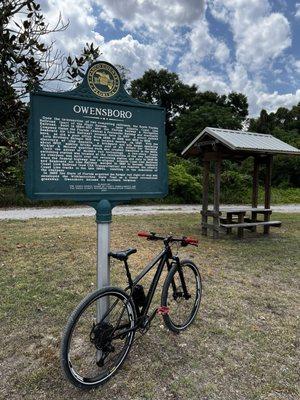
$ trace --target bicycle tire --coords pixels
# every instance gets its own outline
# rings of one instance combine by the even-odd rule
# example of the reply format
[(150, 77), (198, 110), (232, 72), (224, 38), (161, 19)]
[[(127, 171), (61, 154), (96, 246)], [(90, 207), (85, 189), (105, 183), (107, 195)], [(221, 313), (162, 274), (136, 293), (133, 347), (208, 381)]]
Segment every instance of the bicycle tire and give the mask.
[[(119, 288), (115, 287), (108, 287), (96, 291), (86, 296), (78, 305), (69, 317), (66, 327), (64, 331), (61, 346), (61, 365), (66, 378), (74, 385), (82, 389), (91, 389), (102, 385), (114, 375), (124, 362), (128, 354), (134, 340), (135, 330), (128, 333), (128, 338), (126, 338), (126, 346), (121, 357), (113, 368), (108, 370), (107, 374), (101, 375), (101, 378), (91, 380), (78, 374), (75, 370), (70, 357), (70, 347), (73, 334), (76, 326), (84, 312), (90, 306), (95, 303), (95, 301), (106, 298), (106, 300), (110, 299), (109, 296), (115, 297), (123, 302), (124, 302), (130, 321), (130, 328), (136, 325), (136, 312), (134, 304), (130, 296), (126, 292)], [(102, 330), (102, 338), (106, 331), (101, 328), (98, 332)], [(91, 336), (91, 333), (95, 328), (94, 324), (90, 333), (89, 341)], [(105, 324), (104, 320), (100, 320), (102, 324)], [(98, 351), (94, 348), (94, 355)], [(97, 364), (96, 360), (97, 356), (95, 356), (95, 364)], [(86, 333), (83, 337), (87, 337)], [(78, 344), (82, 344), (80, 340)], [(76, 352), (80, 353), (80, 349)], [(98, 366), (94, 368), (101, 368)], [(74, 347), (76, 349), (75, 344)]]
[[(192, 305), (191, 311), (186, 320), (178, 322), (178, 318), (176, 316), (176, 303), (182, 300), (182, 304), (188, 304), (183, 302), (185, 300), (183, 294), (178, 299), (173, 296), (175, 296), (172, 282), (177, 282), (177, 287), (180, 280), (177, 265), (174, 265), (169, 272), (163, 286), (161, 300), (161, 305), (169, 308), (169, 312), (163, 315), (164, 322), (167, 328), (175, 333), (179, 333), (188, 328), (195, 319), (200, 306), (202, 295), (202, 282), (200, 273), (197, 266), (192, 261), (185, 259), (180, 262), (188, 291), (191, 292), (192, 288), (190, 282), (187, 282), (187, 268), (192, 272), (195, 279), (195, 289), (193, 290), (195, 297), (193, 303), (192, 300), (188, 306)], [(186, 306), (182, 307), (186, 309)]]

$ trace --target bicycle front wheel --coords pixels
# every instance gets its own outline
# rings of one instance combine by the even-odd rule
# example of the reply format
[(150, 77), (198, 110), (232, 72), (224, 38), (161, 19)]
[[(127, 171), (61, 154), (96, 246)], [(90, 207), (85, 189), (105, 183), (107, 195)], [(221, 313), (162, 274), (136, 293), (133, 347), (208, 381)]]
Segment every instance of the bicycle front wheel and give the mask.
[(134, 305), (130, 297), (122, 289), (110, 287), (96, 291), (88, 295), (78, 306), (71, 315), (68, 321), (62, 341), (61, 356), (62, 367), (67, 378), (76, 386), (85, 389), (96, 387), (105, 383), (120, 367), (124, 361), (130, 349), (134, 338), (136, 321), (136, 314)]
[(165, 281), (163, 286), (161, 304), (169, 308), (168, 314), (163, 314), (164, 321), (167, 328), (174, 332), (178, 333), (184, 330), (194, 321), (200, 306), (202, 291), (201, 277), (197, 267), (191, 260), (184, 260), (180, 262), (181, 267), (180, 271), (176, 265), (172, 267)]

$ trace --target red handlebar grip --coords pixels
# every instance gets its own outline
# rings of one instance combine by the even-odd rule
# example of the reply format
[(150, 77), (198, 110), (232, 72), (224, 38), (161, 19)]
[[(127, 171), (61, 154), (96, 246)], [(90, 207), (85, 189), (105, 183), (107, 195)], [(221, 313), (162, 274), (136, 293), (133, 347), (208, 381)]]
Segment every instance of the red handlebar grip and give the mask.
[(138, 231), (138, 236), (141, 237), (147, 237), (147, 238), (151, 235), (149, 233), (144, 231), (140, 231), (139, 233)]
[(192, 238), (193, 237), (188, 237), (184, 239), (186, 240), (185, 241), (190, 244), (197, 244), (199, 243), (198, 239)]

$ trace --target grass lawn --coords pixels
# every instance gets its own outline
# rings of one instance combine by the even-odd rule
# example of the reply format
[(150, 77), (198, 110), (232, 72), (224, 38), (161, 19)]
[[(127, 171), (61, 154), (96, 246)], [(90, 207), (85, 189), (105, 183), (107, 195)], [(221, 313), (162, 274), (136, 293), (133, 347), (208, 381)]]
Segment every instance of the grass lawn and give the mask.
[[(238, 399), (299, 400), (299, 321), (300, 299), (299, 283), (300, 235), (300, 215), (292, 214), (286, 215), (274, 214), (273, 219), (282, 219), (283, 228), (273, 228), (269, 238), (249, 233), (242, 242), (233, 237), (216, 240), (200, 237), (200, 248), (189, 247), (180, 249), (180, 255), (193, 259), (200, 267), (204, 287), (202, 307), (194, 324), (182, 334), (176, 335), (165, 329), (161, 317), (154, 318), (150, 331), (135, 343), (121, 371), (103, 387), (89, 392), (83, 392), (72, 387), (62, 376), (59, 358), (61, 334), (68, 316), (78, 302), (95, 287), (96, 227), (92, 217), (0, 222), (0, 265), (1, 269), (0, 288), (1, 292), (0, 313), (0, 399), (53, 400), (100, 399), (104, 400), (173, 399), (208, 399), (233, 400)], [(133, 273), (137, 273), (147, 261), (159, 250), (160, 244), (145, 241), (135, 235), (140, 228), (159, 232), (199, 236), (199, 214), (143, 217), (115, 217), (112, 226), (112, 249), (136, 246), (139, 252), (130, 257)], [(125, 286), (125, 275), (120, 263), (112, 262), (112, 284)]]

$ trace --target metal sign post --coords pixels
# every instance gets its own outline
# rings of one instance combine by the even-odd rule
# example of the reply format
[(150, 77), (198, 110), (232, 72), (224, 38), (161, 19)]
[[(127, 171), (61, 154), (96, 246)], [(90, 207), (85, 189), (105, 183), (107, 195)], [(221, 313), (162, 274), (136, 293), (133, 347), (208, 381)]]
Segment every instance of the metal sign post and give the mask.
[[(110, 270), (109, 259), (108, 254), (110, 250), (110, 226), (112, 218), (112, 207), (111, 203), (107, 200), (102, 200), (95, 206), (96, 210), (97, 234), (97, 290), (110, 285)], [(101, 320), (105, 314), (109, 306), (107, 303), (108, 299), (104, 300), (99, 300), (97, 303), (97, 323)]]
[[(97, 223), (97, 289), (99, 289), (110, 285), (110, 270), (109, 259), (107, 255), (109, 253), (110, 243), (110, 223), (103, 223), (99, 222), (101, 223)], [(97, 322), (99, 322), (102, 318), (107, 309), (108, 304), (103, 304), (102, 309), (97, 308)]]
[[(110, 226), (112, 219), (112, 207), (111, 203), (107, 200), (101, 200), (98, 204), (93, 206), (96, 210), (97, 236), (97, 269), (96, 273), (97, 287), (98, 290), (108, 286), (110, 286), (110, 266), (108, 254), (110, 250)], [(105, 298), (97, 301), (96, 306), (96, 322), (99, 323), (105, 315), (109, 307), (109, 298)], [(97, 349), (96, 356), (97, 361), (101, 360), (102, 355), (102, 351)]]

